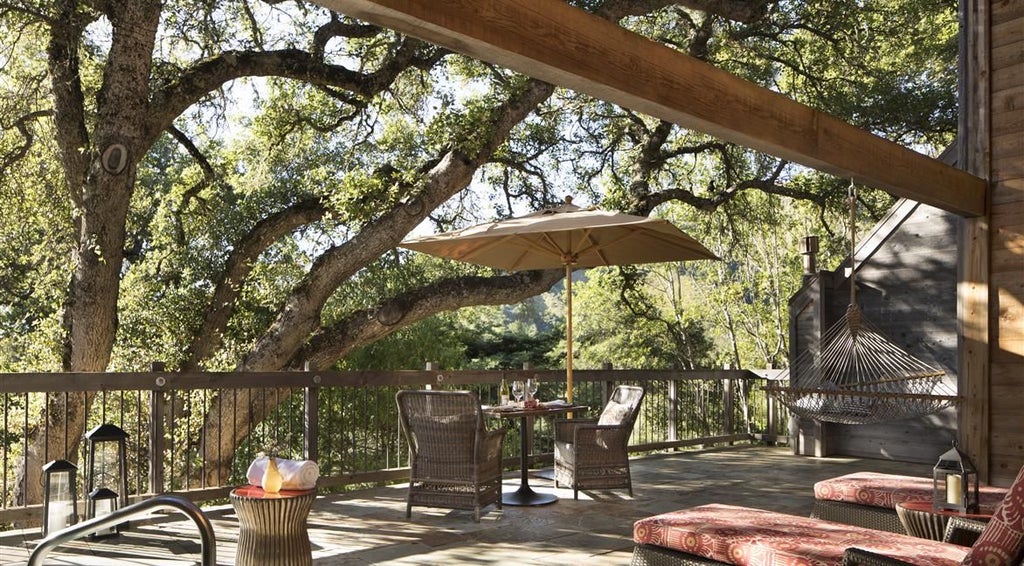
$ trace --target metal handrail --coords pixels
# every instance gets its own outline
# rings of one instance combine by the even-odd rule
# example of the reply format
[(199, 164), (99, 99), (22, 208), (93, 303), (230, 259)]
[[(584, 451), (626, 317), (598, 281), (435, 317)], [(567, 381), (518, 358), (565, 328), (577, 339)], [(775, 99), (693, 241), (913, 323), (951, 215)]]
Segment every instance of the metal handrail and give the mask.
[(48, 553), (56, 547), (100, 530), (111, 527), (160, 508), (173, 508), (179, 510), (195, 523), (199, 530), (201, 541), (201, 565), (206, 566), (216, 566), (216, 541), (212, 524), (197, 505), (184, 497), (172, 495), (159, 495), (114, 511), (109, 514), (84, 521), (51, 534), (42, 540), (33, 551), (27, 563), (28, 566), (41, 566)]

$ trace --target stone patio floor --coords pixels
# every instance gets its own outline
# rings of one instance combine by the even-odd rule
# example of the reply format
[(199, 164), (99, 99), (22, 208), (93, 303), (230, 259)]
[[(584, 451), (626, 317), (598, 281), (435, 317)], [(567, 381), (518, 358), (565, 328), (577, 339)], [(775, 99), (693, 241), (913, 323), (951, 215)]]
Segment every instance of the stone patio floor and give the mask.
[[(629, 564), (632, 547), (632, 524), (637, 519), (664, 512), (709, 503), (724, 503), (769, 509), (799, 515), (810, 515), (813, 502), (812, 484), (819, 480), (857, 471), (873, 471), (930, 477), (931, 465), (853, 458), (816, 458), (791, 455), (788, 447), (737, 446), (650, 456), (632, 460), (634, 498), (622, 490), (581, 492), (579, 501), (573, 501), (571, 489), (554, 489), (550, 480), (532, 476), (531, 484), (537, 491), (555, 493), (561, 498), (554, 504), (537, 507), (486, 508), (480, 523), (474, 523), (471, 512), (416, 507), (410, 520), (405, 519), (405, 488), (400, 485), (318, 497), (307, 521), (315, 566), (386, 564), (425, 564), (624, 565)], [(52, 551), (44, 563), (48, 565), (173, 565), (196, 564), (199, 558), (199, 538), (194, 525), (175, 513), (132, 524), (130, 530), (115, 538), (97, 541), (79, 540)], [(238, 535), (237, 519), (230, 504), (203, 508), (216, 529), (218, 564), (234, 564)], [(0, 532), (0, 565), (25, 564), (39, 538), (39, 530)], [(508, 492), (518, 487), (519, 472), (506, 474), (505, 488)]]

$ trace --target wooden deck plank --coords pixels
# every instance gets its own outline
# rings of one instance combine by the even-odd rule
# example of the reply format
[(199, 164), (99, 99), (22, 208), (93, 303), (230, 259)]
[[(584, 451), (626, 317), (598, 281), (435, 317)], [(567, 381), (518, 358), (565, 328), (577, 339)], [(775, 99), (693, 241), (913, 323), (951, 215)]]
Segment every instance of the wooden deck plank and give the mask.
[[(317, 565), (397, 563), (412, 564), (460, 564), (472, 557), (473, 564), (509, 564), (511, 557), (528, 557), (531, 564), (585, 563), (596, 566), (619, 566), (630, 563), (633, 521), (647, 516), (706, 503), (729, 503), (808, 516), (813, 504), (813, 482), (857, 471), (873, 471), (930, 477), (931, 465), (856, 458), (815, 458), (792, 456), (788, 447), (742, 446), (658, 455), (632, 460), (634, 499), (620, 490), (580, 492), (580, 501), (573, 501), (571, 489), (553, 490), (550, 480), (531, 478), (535, 489), (560, 495), (558, 503), (539, 507), (506, 507), (502, 511), (486, 508), (480, 523), (473, 523), (472, 512), (414, 507), (411, 521), (405, 519), (405, 491), (401, 485), (318, 497), (308, 521), (314, 561)], [(91, 540), (51, 554), (48, 564), (90, 565), (147, 564), (174, 566), (195, 563), (199, 540), (191, 523), (167, 516), (154, 525), (134, 525), (118, 544)], [(218, 564), (233, 564), (238, 537), (237, 520), (230, 506), (222, 505), (206, 508), (217, 537)], [(12, 566), (23, 564), (38, 537), (38, 530), (0, 532), (0, 562)], [(517, 488), (518, 471), (506, 475), (505, 490)], [(778, 473), (764, 474), (766, 468)]]

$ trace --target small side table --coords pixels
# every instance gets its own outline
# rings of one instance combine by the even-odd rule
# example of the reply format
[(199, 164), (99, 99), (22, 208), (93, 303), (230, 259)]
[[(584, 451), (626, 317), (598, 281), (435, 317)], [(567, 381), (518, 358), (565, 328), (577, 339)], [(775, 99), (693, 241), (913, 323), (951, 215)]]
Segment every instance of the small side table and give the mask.
[(239, 535), (236, 558), (237, 566), (312, 566), (311, 546), (308, 536), (306, 520), (315, 498), (315, 490), (292, 491), (283, 489), (280, 493), (267, 493), (260, 487), (250, 485), (231, 490), (230, 499), (239, 521)]
[(994, 509), (982, 507), (978, 513), (962, 513), (950, 510), (934, 510), (932, 501), (909, 501), (897, 503), (896, 508), (897, 514), (907, 533), (912, 536), (939, 541), (943, 540), (946, 527), (951, 517), (959, 517), (986, 522), (991, 519)]

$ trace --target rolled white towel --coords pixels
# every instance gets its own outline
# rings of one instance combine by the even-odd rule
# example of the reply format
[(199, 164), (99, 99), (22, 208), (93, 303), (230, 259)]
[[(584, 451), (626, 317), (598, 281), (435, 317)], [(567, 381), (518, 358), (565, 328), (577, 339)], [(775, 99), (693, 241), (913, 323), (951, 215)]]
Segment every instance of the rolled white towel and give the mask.
[[(275, 458), (278, 469), (283, 478), (282, 490), (306, 490), (315, 488), (319, 473), (318, 463), (310, 460), (295, 460), (279, 458)], [(260, 456), (253, 461), (247, 471), (247, 478), (250, 484), (260, 486), (265, 471), (267, 467), (269, 458), (265, 456)]]

